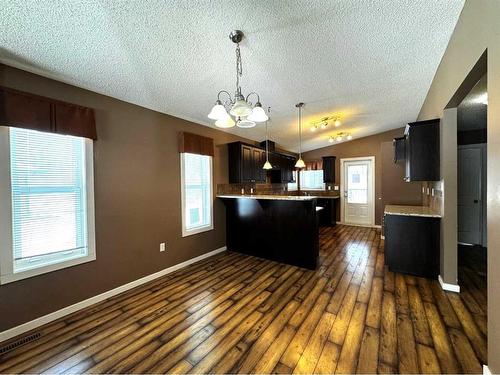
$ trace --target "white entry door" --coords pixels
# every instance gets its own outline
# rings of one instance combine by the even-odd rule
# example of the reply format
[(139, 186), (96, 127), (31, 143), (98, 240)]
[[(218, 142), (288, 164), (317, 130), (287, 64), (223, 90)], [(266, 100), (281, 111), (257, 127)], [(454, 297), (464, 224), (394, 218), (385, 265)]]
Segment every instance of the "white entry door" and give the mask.
[(458, 192), (458, 241), (462, 243), (482, 245), (482, 241), (482, 183), (482, 163), (483, 152), (481, 147), (459, 147), (458, 152), (458, 184), (457, 188)]
[(343, 198), (344, 216), (344, 221), (346, 224), (369, 225), (373, 225), (374, 213), (373, 190), (373, 159), (363, 159), (359, 158), (354, 160), (343, 160), (343, 184), (344, 194)]

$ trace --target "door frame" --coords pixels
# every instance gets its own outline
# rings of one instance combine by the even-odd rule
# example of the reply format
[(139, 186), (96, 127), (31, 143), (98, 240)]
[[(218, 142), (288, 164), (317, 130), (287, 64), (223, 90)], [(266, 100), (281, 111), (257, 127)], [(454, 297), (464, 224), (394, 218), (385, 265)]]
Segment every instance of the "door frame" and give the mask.
[[(487, 247), (487, 229), (485, 224), (487, 223), (487, 143), (474, 143), (476, 144), (457, 145), (457, 205), (458, 203), (458, 150), (463, 149), (481, 149), (481, 180), (480, 182), (481, 198), (481, 247)], [(465, 245), (471, 245), (466, 243), (462, 243), (458, 241), (458, 226), (457, 228), (457, 243)], [(457, 216), (458, 214), (458, 207), (457, 209)]]
[[(375, 156), (367, 156), (365, 157), (361, 157), (341, 158), (340, 161), (340, 222), (341, 224), (357, 226), (375, 227), (375, 169), (376, 163)], [(349, 162), (352, 161), (370, 161), (371, 165), (371, 179), (369, 176), (369, 183), (371, 186), (372, 203), (371, 212), (371, 223), (366, 225), (358, 224), (351, 224), (345, 222), (345, 200), (344, 193), (345, 181), (344, 183), (345, 175), (345, 162)]]

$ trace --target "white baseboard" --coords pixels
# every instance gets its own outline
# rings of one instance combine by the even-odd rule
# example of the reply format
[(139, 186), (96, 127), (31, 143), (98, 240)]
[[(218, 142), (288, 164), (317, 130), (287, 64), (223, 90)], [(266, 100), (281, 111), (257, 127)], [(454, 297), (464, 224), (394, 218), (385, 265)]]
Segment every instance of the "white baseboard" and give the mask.
[(486, 375), (492, 375), (491, 371), (490, 370), (487, 365), (483, 365), (483, 374)]
[(459, 293), (460, 291), (460, 286), (457, 284), (455, 284), (445, 283), (442, 278), (440, 274), (438, 277), (438, 279), (440, 284), (443, 290), (448, 291)]
[(204, 259), (225, 251), (227, 248), (225, 246), (220, 248), (162, 270), (133, 281), (108, 291), (53, 312), (2, 332), (0, 332), (0, 342), (4, 341), (17, 336), (46, 324), (82, 309), (112, 297), (146, 283), (197, 262)]

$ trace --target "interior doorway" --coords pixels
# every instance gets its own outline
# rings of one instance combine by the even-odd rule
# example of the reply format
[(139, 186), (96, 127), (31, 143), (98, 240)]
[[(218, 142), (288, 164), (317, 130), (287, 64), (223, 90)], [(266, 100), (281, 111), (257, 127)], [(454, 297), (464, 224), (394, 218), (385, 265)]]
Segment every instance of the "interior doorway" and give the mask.
[(341, 214), (342, 222), (346, 224), (368, 226), (374, 226), (374, 167), (375, 161), (374, 157), (360, 157), (358, 158), (349, 158), (341, 159)]
[(488, 106), (487, 77), (485, 73), (478, 81), (457, 107), (457, 195), (458, 247), (457, 251), (458, 261), (458, 277), (460, 285), (472, 282), (479, 283), (484, 287), (478, 289), (484, 290), (482, 302), (486, 302), (487, 239), (487, 112)]

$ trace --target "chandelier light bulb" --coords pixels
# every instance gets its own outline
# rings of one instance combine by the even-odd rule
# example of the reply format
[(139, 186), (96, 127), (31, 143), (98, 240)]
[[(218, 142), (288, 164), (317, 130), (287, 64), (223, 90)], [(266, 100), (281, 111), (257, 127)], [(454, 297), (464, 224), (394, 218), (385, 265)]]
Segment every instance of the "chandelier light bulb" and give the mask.
[(248, 120), (255, 122), (264, 122), (268, 120), (269, 119), (264, 110), (259, 102), (258, 102), (253, 109), (251, 113), (248, 117)]
[(218, 120), (223, 119), (228, 115), (226, 110), (219, 100), (217, 100), (211, 111), (208, 115), (208, 119), (209, 118), (213, 120)]
[(231, 128), (235, 126), (235, 121), (226, 113), (226, 117), (219, 119), (215, 121), (215, 125), (220, 128)]

